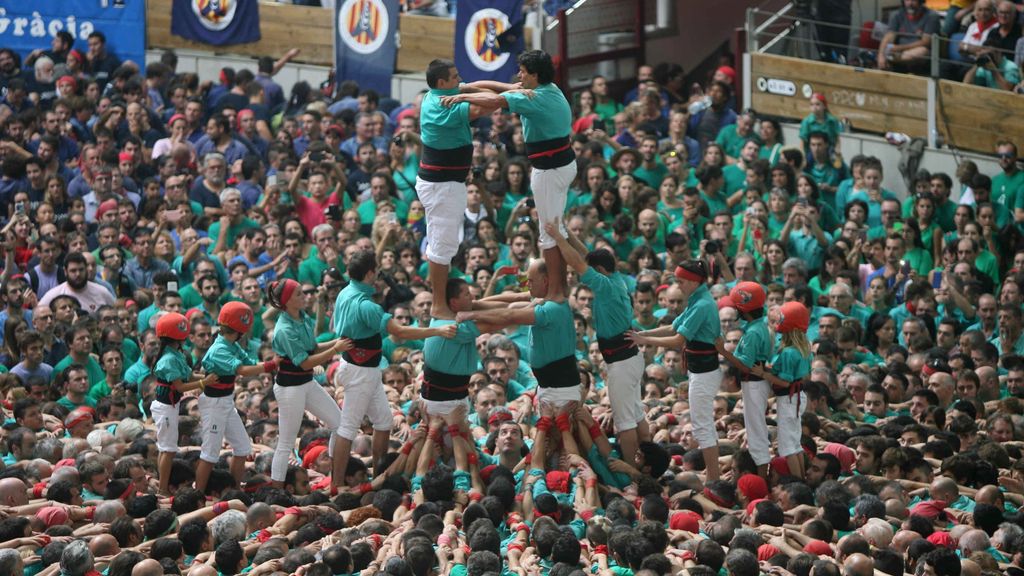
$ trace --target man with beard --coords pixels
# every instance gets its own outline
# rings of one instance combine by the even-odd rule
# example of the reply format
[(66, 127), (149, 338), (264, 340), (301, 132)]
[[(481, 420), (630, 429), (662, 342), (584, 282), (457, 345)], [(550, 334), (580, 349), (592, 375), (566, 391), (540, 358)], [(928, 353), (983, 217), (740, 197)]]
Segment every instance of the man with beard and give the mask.
[(114, 305), (115, 299), (111, 293), (100, 285), (88, 280), (87, 262), (83, 254), (76, 252), (68, 255), (65, 261), (65, 272), (67, 280), (47, 292), (40, 301), (40, 305), (48, 305), (56, 297), (66, 295), (75, 297), (83, 309), (92, 314), (102, 305)]
[(161, 259), (153, 257), (153, 246), (154, 240), (152, 236), (153, 231), (147, 228), (138, 230), (135, 235), (132, 250), (135, 257), (125, 264), (124, 272), (138, 288), (150, 288), (155, 274), (169, 270), (169, 265)]
[(44, 362), (52, 366), (65, 356), (67, 355), (67, 347), (61, 339), (54, 333), (55, 319), (55, 313), (48, 305), (38, 305), (33, 309), (32, 322), (32, 327), (43, 337), (44, 355)]
[[(160, 355), (160, 340), (153, 329), (147, 329), (141, 334), (140, 339), (142, 343), (142, 353), (138, 361), (126, 369), (124, 376), (126, 387), (137, 390), (140, 383), (151, 375), (153, 368)], [(193, 335), (195, 330), (193, 323)]]
[(39, 259), (37, 265), (28, 269), (26, 278), (35, 295), (45, 294), (60, 283), (66, 280), (63, 268), (57, 265), (57, 261), (60, 254), (60, 244), (54, 237), (47, 235), (37, 240), (35, 253)]
[(11, 80), (19, 77), (21, 73), (20, 66), (20, 56), (12, 49), (8, 48), (0, 49), (0, 88), (6, 88)]
[(656, 189), (669, 171), (660, 160), (658, 153), (658, 138), (656, 134), (648, 134), (642, 138), (638, 149), (642, 158), (641, 164), (637, 167), (633, 173), (634, 177), (643, 181), (649, 186)]
[[(93, 342), (90, 327), (82, 322), (70, 327), (65, 333), (65, 339), (69, 345), (69, 355), (54, 366), (54, 373), (61, 373), (70, 366), (78, 365), (86, 369), (88, 384), (92, 386), (104, 382), (106, 375), (98, 361), (91, 355)], [(94, 393), (89, 395), (95, 397)]]
[(232, 137), (233, 133), (230, 122), (225, 116), (217, 114), (207, 119), (206, 134), (195, 146), (197, 156), (202, 156), (212, 152), (218, 152), (222, 154), (227, 164), (231, 165), (237, 160), (243, 159), (249, 150), (240, 142)]
[(206, 216), (212, 218), (222, 215), (220, 196), (221, 192), (226, 189), (226, 181), (227, 165), (224, 154), (214, 151), (203, 156), (203, 176), (196, 181), (189, 193), (189, 198), (201, 205)]
[(203, 303), (189, 311), (198, 311), (212, 325), (217, 319), (221, 307), (219, 301), (222, 292), (219, 280), (214, 276), (207, 275), (201, 278), (197, 281), (200, 291), (200, 295)]
[[(13, 277), (8, 279), (3, 288), (3, 294), (5, 302), (5, 307), (0, 313), (0, 326), (4, 325), (8, 318), (17, 317), (23, 318), (26, 322), (31, 323), (32, 319), (32, 315), (30, 311), (24, 309), (25, 290), (27, 286), (23, 278), (17, 277)], [(3, 346), (3, 334), (0, 334), (0, 346)]]
[(998, 337), (992, 341), (1002, 355), (1015, 354), (1019, 356), (1024, 354), (1024, 336), (1022, 336), (1021, 323), (1022, 312), (1019, 305), (1009, 304), (1000, 307), (998, 313)]

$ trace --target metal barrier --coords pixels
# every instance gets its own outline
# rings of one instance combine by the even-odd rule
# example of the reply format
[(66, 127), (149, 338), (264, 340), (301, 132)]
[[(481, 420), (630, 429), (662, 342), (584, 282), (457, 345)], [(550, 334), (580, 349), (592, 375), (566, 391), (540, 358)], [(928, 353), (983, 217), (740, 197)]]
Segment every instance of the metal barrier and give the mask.
[[(1014, 92), (987, 88), (941, 78), (941, 72), (955, 66), (967, 67), (971, 64), (943, 57), (949, 41), (934, 34), (931, 41), (929, 77), (818, 61), (805, 56), (820, 54), (822, 47), (845, 51), (851, 46), (821, 41), (814, 32), (816, 26), (836, 24), (797, 15), (792, 4), (777, 12), (768, 12), (754, 8), (748, 10), (746, 26), (748, 43), (743, 66), (744, 101), (760, 112), (797, 120), (808, 115), (807, 100), (814, 91), (825, 94), (833, 115), (850, 120), (855, 129), (879, 133), (895, 131), (926, 139), (931, 147), (944, 145), (992, 154), (997, 141), (1008, 136), (1018, 137), (1024, 133), (1024, 122), (1019, 114), (1008, 113), (1019, 109), (1024, 101)], [(851, 54), (851, 60), (859, 60), (860, 54)]]

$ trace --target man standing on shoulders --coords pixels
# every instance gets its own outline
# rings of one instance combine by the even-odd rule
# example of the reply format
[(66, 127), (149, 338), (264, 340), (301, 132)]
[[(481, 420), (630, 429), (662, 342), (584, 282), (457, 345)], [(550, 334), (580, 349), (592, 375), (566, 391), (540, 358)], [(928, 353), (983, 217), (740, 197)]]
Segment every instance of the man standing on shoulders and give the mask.
[[(577, 175), (576, 158), (570, 143), (572, 116), (571, 108), (560, 89), (554, 83), (555, 69), (550, 55), (540, 50), (529, 50), (518, 56), (520, 85), (491, 82), (477, 82), (464, 87), (462, 94), (445, 97), (441, 103), (450, 106), (464, 101), (490, 109), (501, 107), (516, 113), (521, 117), (527, 153), (533, 167), (530, 186), (534, 193), (538, 215), (542, 222), (548, 222), (563, 215), (566, 205), (568, 188)], [(546, 231), (541, 231), (539, 245), (542, 250), (552, 292), (563, 294), (566, 274), (565, 264), (554, 240)], [(565, 225), (560, 223), (557, 232), (565, 237)]]
[(607, 367), (606, 379), (616, 434), (624, 461), (633, 463), (641, 439), (650, 440), (640, 385), (645, 366), (644, 357), (638, 353), (638, 347), (627, 336), (631, 328), (632, 304), (625, 280), (616, 270), (615, 256), (605, 248), (588, 252), (583, 244), (570, 232), (568, 239), (555, 234), (558, 222), (550, 222), (544, 224), (556, 240), (559, 249), (568, 266), (578, 274), (581, 282), (593, 290), (595, 302), (601, 304), (593, 308), (593, 321), (601, 354)]
[(376, 258), (372, 251), (361, 251), (352, 256), (347, 268), (351, 282), (337, 297), (333, 317), (334, 334), (351, 339), (354, 347), (342, 353), (343, 360), (335, 378), (345, 383), (345, 399), (342, 409), (342, 418), (334, 451), (333, 478), (344, 478), (353, 441), (365, 417), (369, 417), (374, 429), (372, 440), (373, 473), (378, 476), (382, 471), (380, 466), (387, 451), (392, 423), (392, 414), (382, 385), (381, 364), (384, 332), (405, 340), (423, 339), (433, 336), (451, 338), (456, 334), (457, 324), (450, 324), (442, 328), (419, 328), (401, 325), (373, 301), (377, 276)]
[(463, 102), (449, 107), (441, 105), (442, 97), (458, 95), (461, 78), (453, 61), (437, 58), (428, 65), (426, 76), (430, 91), (424, 96), (420, 111), (421, 136), (423, 143), (423, 153), (416, 180), (416, 194), (424, 205), (427, 222), (427, 256), (429, 280), (433, 296), (432, 311), (436, 318), (452, 319), (453, 313), (448, 307), (445, 290), (451, 262), (459, 247), (459, 234), (467, 202), (467, 190), (465, 182), (472, 162), (473, 146), (469, 122), (494, 110)]

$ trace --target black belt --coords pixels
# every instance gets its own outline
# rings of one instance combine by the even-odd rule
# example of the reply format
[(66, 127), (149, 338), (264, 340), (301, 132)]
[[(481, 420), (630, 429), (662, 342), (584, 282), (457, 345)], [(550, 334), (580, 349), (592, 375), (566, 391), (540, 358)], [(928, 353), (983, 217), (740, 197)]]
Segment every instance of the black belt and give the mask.
[(688, 371), (697, 374), (711, 372), (719, 368), (718, 353), (714, 344), (697, 341), (688, 341), (684, 350)]
[(423, 376), (423, 382), (421, 394), (424, 399), (435, 401), (459, 400), (468, 397), (470, 375), (453, 375), (434, 370), (424, 365)]
[(568, 388), (580, 385), (579, 374), (576, 359), (574, 355), (570, 355), (558, 360), (553, 361), (542, 367), (533, 367), (532, 371), (537, 379), (539, 387), (544, 388)]
[(557, 168), (568, 165), (576, 160), (576, 155), (572, 148), (569, 136), (530, 143), (525, 143), (527, 154), (532, 166), (544, 170)]
[(627, 332), (607, 338), (602, 338), (598, 337), (598, 341), (601, 354), (606, 363), (611, 363), (628, 359), (634, 356), (638, 353), (638, 348), (636, 344), (627, 337)]
[(383, 340), (380, 334), (376, 334), (366, 338), (358, 339), (352, 338), (353, 348), (347, 351), (343, 352), (342, 356), (348, 362), (355, 365), (363, 367), (378, 367), (382, 356), (382, 346)]
[(763, 376), (757, 376), (751, 371), (755, 368), (764, 368), (764, 362), (755, 363), (753, 367), (749, 368), (745, 373), (741, 373), (740, 378), (740, 382), (754, 382), (761, 381), (765, 380)]
[(165, 404), (174, 406), (179, 402), (182, 397), (181, 393), (177, 391), (173, 384), (158, 380), (156, 381), (155, 399)]
[(219, 397), (225, 397), (233, 394), (236, 376), (234, 375), (223, 376), (219, 375), (216, 383), (206, 386), (203, 392), (208, 397), (214, 398)]

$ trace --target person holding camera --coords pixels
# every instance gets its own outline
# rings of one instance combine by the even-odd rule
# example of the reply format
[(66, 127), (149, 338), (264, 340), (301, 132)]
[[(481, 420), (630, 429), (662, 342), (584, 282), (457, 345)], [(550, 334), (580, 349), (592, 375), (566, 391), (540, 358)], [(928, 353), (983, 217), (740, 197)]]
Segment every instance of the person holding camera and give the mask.
[[(306, 230), (312, 230), (320, 224), (326, 223), (329, 217), (333, 220), (340, 222), (340, 206), (342, 202), (338, 192), (343, 189), (347, 178), (332, 154), (326, 151), (326, 146), (320, 143), (312, 143), (302, 157), (298, 167), (288, 185), (287, 190), (295, 206), (295, 211)], [(306, 178), (306, 194), (298, 189), (304, 174)]]
[(416, 193), (424, 206), (427, 223), (427, 245), (425, 253), (428, 261), (428, 276), (433, 296), (432, 315), (437, 318), (451, 319), (455, 316), (448, 305), (445, 288), (452, 259), (458, 251), (463, 218), (467, 203), (467, 190), (465, 182), (472, 164), (473, 146), (469, 122), (493, 111), (467, 102), (447, 107), (440, 102), (443, 97), (459, 94), (461, 79), (453, 61), (435, 58), (428, 66), (426, 78), (430, 91), (424, 96), (420, 111), (422, 146), (422, 157), (415, 185)]
[(1019, 68), (1012, 59), (1006, 58), (998, 46), (998, 38), (992, 36), (983, 43), (983, 47), (979, 52), (972, 67), (968, 70), (962, 82), (985, 87), (1004, 90), (1014, 90), (1017, 85), (1021, 83), (1021, 77)]

